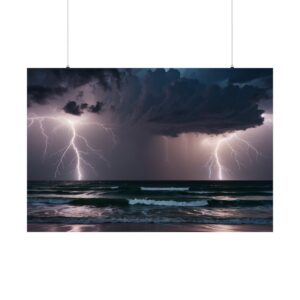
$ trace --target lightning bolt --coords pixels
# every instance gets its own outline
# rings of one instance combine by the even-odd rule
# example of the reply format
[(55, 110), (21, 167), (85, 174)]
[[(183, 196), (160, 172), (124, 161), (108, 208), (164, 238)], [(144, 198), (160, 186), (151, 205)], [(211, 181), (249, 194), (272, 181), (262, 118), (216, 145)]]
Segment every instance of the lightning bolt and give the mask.
[(217, 167), (218, 173), (218, 178), (219, 180), (223, 180), (223, 167), (219, 156), (219, 152), (220, 148), (224, 141), (224, 139), (222, 139), (218, 141), (216, 147), (214, 151), (214, 156)]
[[(52, 132), (56, 132), (59, 128), (66, 127), (71, 131), (71, 137), (69, 138), (66, 146), (53, 154), (51, 155), (56, 155), (60, 154), (55, 170), (54, 175), (56, 179), (64, 168), (64, 162), (68, 153), (73, 153), (74, 157), (71, 161), (72, 164), (75, 160), (75, 171), (77, 180), (82, 180), (83, 178), (84, 170), (83, 165), (89, 167), (93, 172), (97, 173), (95, 169), (84, 157), (84, 155), (88, 155), (91, 153), (96, 154), (98, 158), (102, 160), (106, 163), (108, 167), (110, 166), (108, 161), (101, 153), (100, 149), (96, 149), (90, 145), (87, 139), (83, 136), (79, 134), (76, 125), (79, 122), (75, 122), (65, 117), (43, 116), (31, 115), (33, 116), (28, 116), (28, 128), (30, 128), (37, 122), (39, 125), (40, 132), (43, 137), (45, 142), (43, 154), (43, 158), (45, 158), (47, 154), (49, 142), (50, 138), (46, 131), (45, 122), (50, 121), (59, 122), (59, 125), (54, 128)], [(108, 127), (101, 123), (93, 122), (80, 122), (80, 124), (91, 125), (96, 125), (107, 133), (109, 133), (114, 143), (117, 143), (116, 137), (112, 129)], [(82, 151), (82, 145), (85, 148)]]
[(39, 122), (41, 133), (44, 136), (45, 140), (45, 144), (43, 156), (43, 158), (44, 160), (47, 152), (48, 146), (48, 144), (49, 138), (45, 131), (45, 128), (44, 128), (42, 119), (40, 119)]
[[(262, 155), (255, 146), (248, 141), (241, 137), (236, 133), (234, 133), (227, 136), (218, 137), (217, 141), (214, 146), (213, 153), (210, 157), (208, 161), (205, 165), (208, 170), (208, 176), (210, 180), (215, 172), (215, 178), (219, 180), (224, 180), (226, 174), (231, 174), (231, 172), (224, 164), (222, 158), (222, 151), (226, 149), (223, 148), (229, 149), (234, 160), (239, 169), (245, 166), (241, 160), (239, 156), (239, 152), (236, 147), (243, 145), (246, 146), (248, 151), (249, 156), (251, 151), (258, 157), (258, 156)], [(206, 138), (205, 142), (208, 140)]]
[(56, 167), (55, 174), (55, 178), (57, 178), (58, 173), (59, 175), (59, 170), (62, 165), (63, 165), (63, 161), (66, 155), (70, 149), (74, 149), (73, 150), (75, 154), (76, 163), (77, 179), (78, 180), (82, 180), (82, 173), (81, 164), (82, 160), (81, 153), (76, 145), (77, 134), (76, 131), (74, 124), (69, 120), (66, 121), (68, 122), (72, 132), (72, 135), (71, 139), (69, 143), (63, 152)]
[(236, 134), (234, 134), (234, 137), (241, 142), (245, 144), (248, 148), (248, 152), (249, 154), (249, 150), (253, 150), (256, 154), (256, 158), (257, 157), (262, 154), (251, 144), (246, 140), (242, 138)]
[(112, 128), (106, 126), (102, 123), (98, 122), (91, 122), (93, 123), (88, 123), (88, 125), (94, 125), (100, 128), (101, 129), (103, 129), (111, 138), (115, 146), (117, 143), (117, 138), (113, 130), (112, 129)]

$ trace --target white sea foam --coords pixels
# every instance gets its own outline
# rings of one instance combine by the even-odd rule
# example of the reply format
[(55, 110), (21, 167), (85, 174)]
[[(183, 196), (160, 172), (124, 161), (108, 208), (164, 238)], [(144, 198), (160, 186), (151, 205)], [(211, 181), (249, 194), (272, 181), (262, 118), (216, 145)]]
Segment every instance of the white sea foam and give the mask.
[(207, 191), (191, 191), (188, 193), (193, 194), (210, 194), (215, 192)]
[(205, 206), (209, 203), (205, 200), (189, 201), (183, 202), (171, 200), (161, 200), (143, 199), (144, 198), (140, 199), (135, 198), (133, 199), (128, 199), (130, 205), (135, 205), (139, 204), (144, 205), (148, 205), (167, 206), (180, 206), (184, 207), (189, 206)]
[(216, 196), (211, 199), (225, 201), (233, 201), (240, 200), (240, 201), (244, 200), (248, 200), (265, 201), (265, 200), (269, 201), (273, 200), (273, 196), (263, 196), (257, 195), (259, 196), (253, 195), (250, 195), (246, 196)]
[(139, 188), (143, 191), (175, 191), (173, 192), (180, 191), (187, 191), (191, 188), (187, 187), (141, 187)]
[(109, 186), (111, 187), (106, 187), (104, 188), (113, 189), (118, 189), (120, 187), (118, 186)]
[(33, 194), (28, 196), (33, 199), (35, 198), (46, 199), (50, 198), (57, 199), (55, 198), (64, 199), (88, 199), (99, 198), (99, 195), (103, 194), (101, 193), (83, 193), (79, 194), (40, 194)]

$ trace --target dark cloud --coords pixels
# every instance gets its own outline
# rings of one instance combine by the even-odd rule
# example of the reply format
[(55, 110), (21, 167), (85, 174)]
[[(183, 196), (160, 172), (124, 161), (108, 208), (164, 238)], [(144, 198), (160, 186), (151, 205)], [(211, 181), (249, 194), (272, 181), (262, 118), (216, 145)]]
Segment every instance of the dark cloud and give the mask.
[(102, 110), (103, 104), (104, 103), (98, 102), (94, 105), (90, 105), (90, 106), (86, 103), (82, 103), (80, 104), (75, 101), (69, 101), (63, 108), (63, 109), (66, 113), (74, 115), (79, 116), (84, 113), (84, 110), (86, 110), (92, 113), (98, 113)]
[[(174, 136), (184, 133), (190, 132), (212, 134), (218, 134), (260, 126), (263, 122), (262, 114), (263, 108), (272, 106), (272, 69), (232, 69), (133, 69), (129, 70), (121, 69), (28, 69), (28, 100), (41, 104), (46, 103), (49, 97), (62, 96), (65, 92), (88, 83), (99, 85), (102, 89), (99, 95), (95, 89), (95, 98), (102, 100), (93, 105), (84, 104), (84, 93), (80, 90), (75, 97), (75, 101), (69, 101), (62, 109), (67, 113), (80, 116), (84, 111), (95, 113), (107, 112), (111, 114), (112, 122), (124, 127), (124, 124), (145, 130), (155, 134)], [(109, 108), (103, 111), (103, 107)], [(263, 102), (267, 104), (260, 105)]]
[[(141, 78), (135, 77), (128, 84), (128, 91), (122, 95), (122, 104), (116, 107), (116, 112), (121, 115), (121, 120), (130, 120), (133, 124), (140, 123), (149, 130), (157, 134), (175, 136), (181, 133), (193, 132), (198, 133), (217, 134), (250, 128), (261, 125), (263, 122), (262, 114), (263, 110), (259, 108), (260, 101), (269, 97), (267, 91), (268, 89), (248, 84), (238, 85), (233, 84), (233, 82), (242, 82), (255, 79), (255, 73), (258, 76), (265, 76), (267, 72), (252, 71), (247, 75), (245, 70), (239, 73), (241, 75), (240, 80), (237, 74), (233, 80), (227, 80), (226, 84), (204, 83), (198, 79), (182, 77), (180, 71), (172, 69), (166, 71), (162, 69), (148, 70), (146, 74)], [(229, 68), (230, 71), (226, 70), (227, 75), (235, 72)], [(221, 78), (221, 74), (217, 73), (217, 77)], [(223, 80), (225, 71), (222, 71)]]
[(157, 125), (154, 129), (161, 134), (175, 136), (181, 133), (190, 132), (195, 132), (211, 134), (219, 134), (238, 130), (242, 130), (260, 125), (264, 122), (261, 116), (264, 110), (258, 109), (258, 103), (265, 95), (264, 91), (258, 88), (247, 86), (241, 87), (236, 87), (232, 85), (222, 88), (216, 85), (210, 86), (204, 86), (195, 80), (189, 80), (183, 79), (168, 87), (165, 98), (162, 104), (152, 110), (148, 117), (148, 121)]
[(83, 110), (88, 108), (88, 104), (86, 103), (82, 103), (80, 106), (81, 109)]
[(265, 83), (271, 86), (272, 82), (272, 80), (267, 81), (272, 78), (273, 73), (272, 69), (231, 69), (230, 73), (229, 74), (229, 82), (232, 83), (245, 83), (249, 82), (253, 80), (258, 80), (265, 81)]
[(63, 108), (63, 110), (67, 113), (78, 116), (79, 116), (84, 112), (81, 109), (81, 105), (79, 105), (74, 101), (69, 101)]
[[(119, 89), (121, 85), (122, 79), (126, 77), (126, 75), (130, 73), (128, 70), (112, 69), (71, 69), (67, 68), (65, 69), (28, 69), (28, 102), (29, 106), (33, 102), (40, 104), (46, 104), (50, 98), (54, 98), (62, 95), (69, 90), (82, 86), (88, 83), (94, 83), (100, 86), (105, 90), (109, 90), (115, 87)], [(84, 96), (81, 90), (77, 96), (77, 100), (81, 99)]]
[(188, 69), (181, 69), (181, 72), (184, 77), (197, 79), (201, 82), (207, 84), (215, 84), (223, 82), (234, 84), (242, 84), (250, 82), (254, 80), (263, 83), (265, 88), (272, 88), (272, 84), (273, 70), (269, 68), (232, 68), (196, 69), (190, 68)]
[(94, 113), (98, 113), (102, 110), (103, 104), (103, 103), (98, 101), (96, 104), (97, 105), (90, 105), (88, 111)]
[(60, 86), (54, 87), (49, 87), (34, 85), (30, 86), (29, 85), (27, 91), (28, 93), (28, 104), (32, 103), (30, 102), (35, 102), (39, 104), (46, 104), (49, 97), (54, 97), (63, 95), (67, 90), (66, 88)]

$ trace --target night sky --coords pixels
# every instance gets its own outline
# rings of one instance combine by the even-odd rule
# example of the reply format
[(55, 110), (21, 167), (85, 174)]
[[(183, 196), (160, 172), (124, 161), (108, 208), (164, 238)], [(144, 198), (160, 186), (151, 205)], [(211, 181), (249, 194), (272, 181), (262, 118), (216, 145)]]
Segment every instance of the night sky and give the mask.
[(28, 180), (206, 180), (272, 180), (272, 73), (272, 69), (75, 69), (28, 69)]

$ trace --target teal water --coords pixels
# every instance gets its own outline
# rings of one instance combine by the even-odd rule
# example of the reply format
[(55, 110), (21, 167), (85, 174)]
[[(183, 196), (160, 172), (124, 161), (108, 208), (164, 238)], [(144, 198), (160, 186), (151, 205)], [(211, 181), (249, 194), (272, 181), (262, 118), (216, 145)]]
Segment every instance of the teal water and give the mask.
[(272, 224), (273, 216), (273, 185), (271, 181), (80, 181), (28, 181), (28, 198), (27, 213), (28, 223), (41, 224), (102, 224), (106, 223), (117, 224), (142, 224), (185, 224), (189, 223), (198, 224)]

